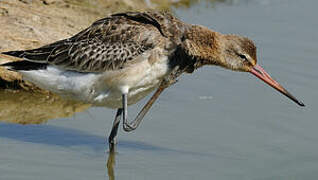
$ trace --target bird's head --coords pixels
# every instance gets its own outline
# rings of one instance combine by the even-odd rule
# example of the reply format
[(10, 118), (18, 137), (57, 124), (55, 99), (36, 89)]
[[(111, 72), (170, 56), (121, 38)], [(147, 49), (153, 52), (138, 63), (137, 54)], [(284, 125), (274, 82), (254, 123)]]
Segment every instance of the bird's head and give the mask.
[(248, 72), (256, 65), (257, 61), (256, 51), (256, 47), (252, 41), (250, 39), (243, 37), (235, 35), (221, 35), (218, 46), (219, 48), (219, 54), (218, 59), (214, 60), (215, 61), (221, 66), (228, 69), (235, 71), (239, 71)]
[(197, 64), (196, 68), (205, 65), (215, 65), (219, 66), (235, 71), (248, 72), (254, 75), (278, 91), (292, 100), (300, 106), (304, 106), (304, 104), (299, 101), (270, 76), (262, 67), (257, 64), (256, 47), (253, 42), (248, 38), (235, 35), (224, 35), (220, 33), (212, 31), (204, 27), (196, 26), (190, 31), (189, 36), (189, 40), (186, 45), (190, 54), (197, 59)]

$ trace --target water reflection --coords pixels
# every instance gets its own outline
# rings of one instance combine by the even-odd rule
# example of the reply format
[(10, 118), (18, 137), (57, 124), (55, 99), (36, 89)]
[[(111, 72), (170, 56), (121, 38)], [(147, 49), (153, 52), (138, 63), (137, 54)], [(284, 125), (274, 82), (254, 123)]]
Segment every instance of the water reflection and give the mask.
[[(55, 146), (65, 147), (65, 148), (77, 146), (85, 146), (91, 149), (96, 153), (100, 153), (103, 154), (108, 147), (106, 143), (106, 136), (99, 136), (92, 134), (83, 131), (70, 128), (51, 126), (53, 125), (25, 125), (6, 123), (0, 123), (0, 138), (7, 138), (19, 141), (33, 143), (43, 144)], [(181, 154), (195, 156), (212, 157), (210, 156), (217, 157), (213, 153), (209, 153), (190, 151), (176, 149), (159, 146), (146, 143), (139, 141), (134, 141), (121, 139), (116, 146), (116, 148), (121, 149), (128, 149), (132, 151), (149, 151), (164, 152), (174, 154)], [(231, 156), (225, 158), (235, 159), (238, 159), (238, 157), (229, 157)], [(225, 157), (220, 156), (219, 157), (223, 158)]]
[(114, 170), (116, 161), (115, 157), (116, 159), (116, 153), (114, 149), (111, 149), (109, 152), (108, 156), (107, 165), (106, 163), (108, 178), (109, 176), (109, 180), (115, 180), (115, 174)]
[[(53, 146), (57, 146), (72, 149), (78, 153), (89, 154), (93, 156), (104, 156), (104, 152), (108, 150), (108, 147), (106, 143), (106, 137), (94, 135), (83, 131), (70, 128), (52, 126), (50, 125), (23, 125), (7, 123), (0, 123), (0, 140), (4, 138), (11, 139), (18, 141), (32, 143), (43, 144)], [(128, 149), (130, 151), (150, 151), (158, 153), (162, 152), (170, 154), (171, 156), (183, 154), (189, 156), (197, 156), (203, 158), (212, 157), (217, 158), (215, 157), (225, 158), (218, 155), (211, 153), (205, 153), (192, 151), (188, 151), (170, 148), (148, 144), (140, 141), (134, 141), (120, 140), (116, 147), (124, 151)], [(116, 149), (109, 151), (108, 155), (105, 169), (107, 173), (109, 179), (115, 179), (116, 155)], [(231, 159), (235, 157), (225, 157)]]
[(90, 107), (90, 105), (84, 104), (77, 102), (66, 100), (58, 96), (51, 94), (47, 94), (32, 92), (28, 92), (20, 90), (19, 91), (5, 90), (0, 90), (0, 121), (7, 122), (17, 123), (22, 124), (38, 124), (46, 122), (50, 119), (65, 117), (71, 117), (74, 113), (83, 111)]

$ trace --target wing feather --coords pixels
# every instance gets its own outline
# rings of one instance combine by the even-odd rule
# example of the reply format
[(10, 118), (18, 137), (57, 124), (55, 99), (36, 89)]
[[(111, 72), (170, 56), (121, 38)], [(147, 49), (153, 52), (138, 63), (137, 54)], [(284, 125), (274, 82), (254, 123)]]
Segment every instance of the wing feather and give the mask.
[(35, 49), (23, 51), (12, 51), (2, 53), (8, 55), (22, 58), (35, 63), (50, 64), (69, 70), (84, 72), (102, 72), (110, 70), (115, 70), (123, 68), (139, 56), (153, 48), (164, 39), (169, 39), (172, 44), (180, 44), (182, 40), (184, 30), (188, 27), (169, 13), (161, 12), (129, 12), (123, 13), (115, 14), (96, 21), (90, 27), (67, 39), (61, 40), (45, 46)]
[[(152, 49), (158, 42), (160, 38), (163, 38), (162, 33), (158, 29), (158, 25), (152, 25), (155, 21), (154, 19), (144, 18), (140, 13), (128, 14), (117, 14), (97, 21), (89, 27), (70, 38), (58, 41), (54, 43), (35, 49), (23, 51), (14, 51), (2, 53), (9, 55), (19, 57), (31, 62), (51, 64), (69, 70), (73, 70), (81, 72), (101, 72), (111, 70), (115, 70), (123, 68), (127, 62), (132, 60), (146, 51)], [(137, 17), (132, 18), (127, 18), (133, 15)]]

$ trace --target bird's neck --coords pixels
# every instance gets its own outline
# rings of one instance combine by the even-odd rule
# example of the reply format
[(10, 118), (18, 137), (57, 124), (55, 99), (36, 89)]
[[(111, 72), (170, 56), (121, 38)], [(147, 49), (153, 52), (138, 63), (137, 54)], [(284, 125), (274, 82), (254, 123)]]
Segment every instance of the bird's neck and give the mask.
[(214, 65), (218, 65), (218, 59), (220, 59), (220, 39), (222, 38), (222, 34), (212, 31), (207, 28), (202, 26), (192, 25), (185, 31), (184, 37), (184, 41), (183, 46), (188, 56), (192, 57), (196, 62), (194, 66), (195, 69), (207, 64)]

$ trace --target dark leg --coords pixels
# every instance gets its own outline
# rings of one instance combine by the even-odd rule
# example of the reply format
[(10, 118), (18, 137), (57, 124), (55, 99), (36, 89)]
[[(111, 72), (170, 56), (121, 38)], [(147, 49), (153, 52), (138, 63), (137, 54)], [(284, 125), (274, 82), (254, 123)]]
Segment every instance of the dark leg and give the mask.
[(123, 117), (123, 129), (127, 132), (135, 130), (139, 125), (144, 117), (151, 107), (156, 100), (166, 87), (162, 86), (161, 85), (142, 109), (137, 116), (132, 122), (128, 122), (127, 119), (127, 94), (123, 94), (122, 96), (123, 102), (123, 112), (124, 110)]
[(134, 130), (138, 127), (145, 115), (149, 110), (153, 104), (157, 99), (159, 96), (163, 91), (165, 89), (171, 85), (177, 82), (177, 77), (180, 76), (183, 71), (181, 71), (179, 70), (179, 66), (177, 66), (172, 70), (171, 74), (166, 77), (165, 78), (161, 83), (157, 90), (156, 91), (150, 99), (142, 109), (134, 120), (130, 122), (127, 121), (127, 103), (128, 99), (127, 98), (127, 94), (123, 94), (122, 96), (123, 110), (123, 129), (127, 132)]
[(109, 144), (110, 152), (114, 151), (115, 144), (116, 142), (115, 143), (115, 138), (117, 134), (119, 125), (120, 123), (121, 115), (123, 111), (122, 107), (121, 109), (120, 107), (117, 111), (115, 119), (113, 122), (113, 124), (111, 132), (108, 139)]

